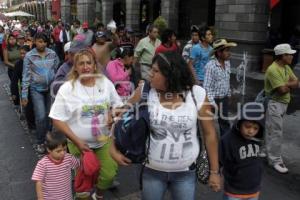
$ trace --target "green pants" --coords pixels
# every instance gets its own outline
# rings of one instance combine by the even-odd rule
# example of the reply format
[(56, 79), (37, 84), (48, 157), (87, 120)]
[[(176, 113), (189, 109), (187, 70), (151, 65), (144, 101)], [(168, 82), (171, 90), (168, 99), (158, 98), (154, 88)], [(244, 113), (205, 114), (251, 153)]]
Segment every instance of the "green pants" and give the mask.
[[(100, 164), (100, 168), (99, 175), (97, 180), (96, 187), (101, 190), (104, 190), (110, 187), (116, 175), (118, 170), (118, 166), (117, 164), (112, 158), (109, 153), (109, 149), (111, 145), (112, 141), (109, 141), (108, 143), (101, 147), (93, 150), (97, 156), (99, 160)], [(80, 157), (80, 152), (76, 145), (72, 144), (74, 143), (68, 142), (68, 146), (70, 153), (77, 157)]]

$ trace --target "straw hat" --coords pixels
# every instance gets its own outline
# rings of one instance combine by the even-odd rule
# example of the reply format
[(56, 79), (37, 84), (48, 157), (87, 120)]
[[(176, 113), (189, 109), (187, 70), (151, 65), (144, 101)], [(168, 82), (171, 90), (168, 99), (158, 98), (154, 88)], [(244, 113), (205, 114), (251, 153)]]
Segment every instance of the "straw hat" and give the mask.
[(237, 45), (236, 43), (232, 42), (227, 42), (227, 40), (225, 39), (219, 39), (213, 42), (213, 50), (209, 53), (212, 55), (217, 51), (222, 50), (229, 47), (236, 47)]

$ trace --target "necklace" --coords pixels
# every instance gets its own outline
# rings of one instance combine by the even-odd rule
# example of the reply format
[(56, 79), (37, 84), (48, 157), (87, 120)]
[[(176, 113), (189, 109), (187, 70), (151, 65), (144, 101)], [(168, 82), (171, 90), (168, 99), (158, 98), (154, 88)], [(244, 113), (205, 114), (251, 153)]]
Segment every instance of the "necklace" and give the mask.
[(93, 89), (92, 98), (91, 96), (84, 85), (82, 85), (83, 88), (85, 92), (89, 98), (92, 104), (93, 109), (95, 110), (96, 103), (95, 100), (94, 91), (95, 89), (93, 85)]

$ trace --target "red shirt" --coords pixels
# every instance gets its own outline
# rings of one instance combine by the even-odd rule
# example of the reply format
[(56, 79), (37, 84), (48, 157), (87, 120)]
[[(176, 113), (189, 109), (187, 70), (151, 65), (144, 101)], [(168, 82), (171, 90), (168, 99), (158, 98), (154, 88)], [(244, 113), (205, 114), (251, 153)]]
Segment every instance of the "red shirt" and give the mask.
[(156, 54), (163, 53), (168, 51), (172, 51), (176, 52), (178, 48), (176, 44), (174, 43), (171, 47), (167, 47), (162, 44), (156, 48), (155, 53)]
[(55, 27), (53, 30), (52, 34), (54, 38), (55, 42), (60, 42), (59, 36), (61, 31), (61, 28), (59, 27)]

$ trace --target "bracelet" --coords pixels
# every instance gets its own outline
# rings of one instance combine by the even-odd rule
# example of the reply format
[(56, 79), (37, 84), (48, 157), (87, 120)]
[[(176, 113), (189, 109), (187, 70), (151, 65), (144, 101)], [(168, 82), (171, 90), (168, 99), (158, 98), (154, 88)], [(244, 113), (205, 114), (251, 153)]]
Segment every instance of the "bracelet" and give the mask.
[(210, 170), (210, 174), (219, 175), (220, 174), (218, 170)]

